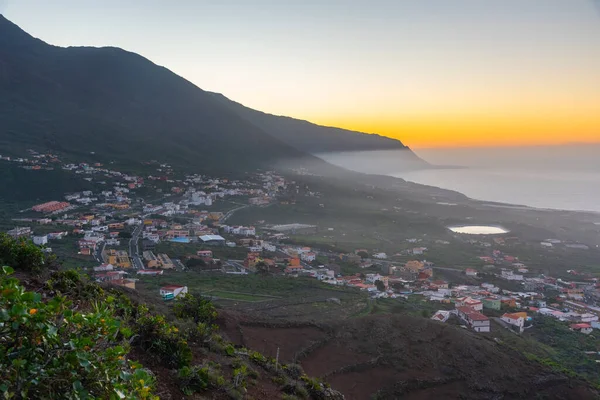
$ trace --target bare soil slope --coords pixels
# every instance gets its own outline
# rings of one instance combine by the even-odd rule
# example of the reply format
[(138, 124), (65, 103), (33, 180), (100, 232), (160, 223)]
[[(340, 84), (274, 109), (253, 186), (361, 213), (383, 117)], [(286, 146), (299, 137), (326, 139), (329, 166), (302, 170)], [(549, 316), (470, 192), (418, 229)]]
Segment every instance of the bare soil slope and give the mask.
[(555, 399), (596, 399), (598, 395), (587, 383), (553, 372), (539, 364), (529, 360), (501, 343), (496, 342), (491, 335), (479, 334), (457, 327), (415, 317), (384, 315), (353, 319), (330, 326), (311, 324), (257, 322), (246, 317), (230, 315), (225, 318), (232, 339), (257, 346), (266, 354), (274, 355), (279, 347), (281, 361), (300, 363), (308, 375), (322, 377), (349, 399), (368, 399), (375, 395), (380, 399), (454, 399), (528, 399), (532, 398)]

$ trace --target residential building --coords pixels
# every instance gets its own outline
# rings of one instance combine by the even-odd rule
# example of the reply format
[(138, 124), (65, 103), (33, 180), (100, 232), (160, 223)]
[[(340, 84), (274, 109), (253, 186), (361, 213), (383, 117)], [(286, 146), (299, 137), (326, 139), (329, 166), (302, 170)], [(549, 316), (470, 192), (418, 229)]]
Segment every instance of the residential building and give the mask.
[(102, 254), (104, 261), (115, 266), (119, 268), (131, 268), (132, 264), (128, 254), (126, 250), (105, 249)]
[(463, 306), (461, 307), (457, 307), (456, 311), (458, 316), (472, 329), (477, 332), (490, 332), (490, 322), (489, 318), (467, 306)]
[(213, 256), (213, 252), (210, 250), (200, 250), (198, 251), (197, 252), (197, 256), (201, 257), (202, 258), (212, 258)]
[(47, 235), (44, 235), (40, 236), (33, 236), (33, 243), (39, 246), (46, 245), (48, 242), (48, 237)]
[(570, 329), (574, 331), (580, 332), (587, 335), (588, 334), (592, 333), (593, 328), (590, 324), (586, 323), (581, 323), (577, 324), (572, 324), (570, 325)]
[(438, 310), (431, 318), (431, 319), (440, 322), (446, 322), (449, 318), (452, 312), (444, 310)]
[(275, 252), (277, 249), (275, 245), (267, 242), (263, 242), (262, 244), (262, 248), (263, 250), (271, 252)]
[(160, 264), (160, 268), (165, 269), (174, 269), (175, 267), (174, 263), (172, 261), (167, 254), (162, 253), (157, 255)]
[(474, 299), (470, 297), (461, 297), (463, 298), (458, 298), (454, 301), (457, 307), (462, 306), (466, 306), (471, 308), (476, 311), (482, 311), (483, 309), (483, 302), (479, 300)]
[(523, 281), (524, 279), (523, 275), (515, 274), (514, 274), (512, 270), (502, 270), (501, 276), (503, 279), (510, 280)]
[(137, 273), (139, 275), (161, 275), (163, 274), (163, 270), (147, 270), (143, 269), (145, 270), (138, 270)]
[(411, 261), (406, 262), (404, 266), (405, 269), (411, 272), (417, 273), (424, 269), (425, 267), (425, 263), (420, 261), (415, 260), (411, 260)]
[(165, 299), (173, 299), (181, 295), (188, 293), (188, 289), (187, 286), (173, 285), (166, 285), (168, 286), (161, 287), (159, 291), (160, 295)]
[(27, 236), (31, 235), (32, 231), (30, 227), (15, 227), (15, 228), (8, 231), (7, 234), (12, 237), (15, 238), (21, 237), (23, 236)]
[(311, 262), (315, 260), (316, 258), (316, 254), (312, 252), (307, 252), (309, 253), (302, 253), (301, 255), (301, 259), (306, 262)]
[(105, 271), (107, 272), (102, 272), (97, 274), (96, 273), (94, 277), (97, 281), (102, 282), (106, 282), (110, 281), (123, 279), (124, 275), (128, 274), (127, 273), (123, 271)]
[(478, 273), (477, 274), (477, 270), (471, 268), (467, 268), (465, 271), (466, 276), (476, 277)]
[(502, 315), (501, 320), (510, 325), (514, 326), (518, 329), (519, 333), (522, 333), (524, 328), (526, 317), (527, 319), (527, 314), (524, 312), (520, 312), (516, 313), (506, 313)]
[(92, 269), (96, 272), (110, 271), (114, 270), (114, 266), (111, 264), (104, 263), (97, 267), (95, 267)]
[(439, 289), (448, 289), (449, 285), (448, 282), (441, 280), (436, 280), (431, 283), (432, 286), (434, 286)]
[(387, 257), (388, 257), (386, 253), (380, 252), (381, 253), (377, 253), (373, 254), (373, 257), (377, 259), (387, 259)]
[(221, 236), (219, 235), (204, 235), (199, 237), (199, 238), (204, 244), (211, 245), (224, 245), (226, 240)]
[(50, 201), (50, 202), (39, 204), (32, 207), (32, 210), (37, 212), (50, 213), (64, 209), (70, 206), (71, 205), (67, 202)]
[(150, 268), (159, 268), (160, 266), (160, 262), (159, 260), (153, 252), (148, 250), (143, 252), (142, 255), (147, 267)]

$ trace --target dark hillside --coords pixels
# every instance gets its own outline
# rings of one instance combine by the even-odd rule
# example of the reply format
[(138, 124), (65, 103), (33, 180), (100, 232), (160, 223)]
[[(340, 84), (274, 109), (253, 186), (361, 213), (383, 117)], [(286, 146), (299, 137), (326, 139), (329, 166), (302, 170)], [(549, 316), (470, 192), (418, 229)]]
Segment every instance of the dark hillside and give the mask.
[(30, 36), (0, 15), (0, 149), (5, 153), (32, 148), (39, 150), (47, 149), (81, 157), (94, 152), (101, 158), (140, 162), (155, 158), (178, 165), (225, 171), (269, 166), (279, 158), (292, 159), (304, 154), (268, 135), (218, 102), (210, 95), (184, 79), (138, 55), (117, 48), (59, 47), (52, 46)]
[(406, 162), (411, 161), (422, 168), (429, 165), (418, 157), (407, 147), (401, 141), (376, 134), (371, 134), (332, 127), (322, 126), (306, 121), (284, 116), (275, 115), (255, 110), (229, 99), (221, 94), (217, 93), (210, 93), (216, 99), (245, 119), (274, 137), (294, 147), (299, 150), (313, 154), (340, 152), (349, 152), (387, 150), (406, 150), (405, 156)]
[[(528, 399), (532, 398), (555, 399), (595, 399), (598, 395), (584, 382), (552, 371), (493, 339), (493, 335), (476, 334), (456, 326), (438, 323), (425, 318), (395, 315), (382, 315), (352, 319), (330, 326), (319, 326), (311, 323), (301, 324), (279, 322), (262, 324), (233, 315), (226, 328), (234, 340), (261, 345), (261, 351), (268, 355), (275, 354), (278, 347), (281, 354), (289, 356), (291, 349), (294, 356), (287, 361), (300, 363), (308, 374), (324, 378), (349, 399), (368, 399), (377, 394), (377, 399), (457, 399)], [(264, 332), (267, 328), (273, 341), (264, 341)], [(232, 334), (241, 331), (241, 337)]]

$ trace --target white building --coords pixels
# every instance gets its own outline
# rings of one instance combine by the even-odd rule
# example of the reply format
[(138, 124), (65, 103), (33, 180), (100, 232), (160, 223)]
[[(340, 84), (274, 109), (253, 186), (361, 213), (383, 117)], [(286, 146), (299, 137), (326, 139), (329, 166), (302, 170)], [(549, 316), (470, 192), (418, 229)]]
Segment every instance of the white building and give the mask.
[(263, 250), (271, 252), (275, 252), (276, 250), (276, 246), (273, 244), (267, 242), (263, 242), (262, 245)]
[(172, 298), (175, 298), (180, 295), (188, 293), (188, 289), (187, 286), (173, 285), (169, 285), (167, 286), (161, 287), (159, 291), (160, 295), (164, 297), (167, 296), (172, 295)]
[(311, 252), (307, 253), (302, 253), (300, 256), (303, 261), (307, 262), (311, 262), (315, 260), (316, 258), (316, 254)]
[(377, 259), (387, 259), (387, 254), (382, 252), (374, 254), (373, 253), (373, 257)]
[(512, 325), (518, 328), (519, 332), (523, 332), (525, 320), (522, 315), (515, 313), (512, 314), (506, 313), (502, 315), (501, 320), (505, 322), (510, 325)]
[(48, 236), (46, 235), (42, 235), (44, 236), (33, 236), (33, 241), (36, 245), (40, 246), (44, 245), (48, 243)]
[(458, 316), (470, 326), (471, 328), (477, 332), (490, 332), (490, 322), (488, 317), (484, 315), (479, 312), (474, 310), (470, 307), (458, 307), (456, 311)]
[(524, 279), (523, 275), (515, 274), (510, 270), (503, 270), (501, 276), (504, 279), (508, 280), (523, 281)]
[(114, 267), (112, 264), (106, 263), (104, 264), (99, 265), (101, 266), (95, 267), (92, 269), (96, 272), (107, 271), (111, 271), (115, 268)]

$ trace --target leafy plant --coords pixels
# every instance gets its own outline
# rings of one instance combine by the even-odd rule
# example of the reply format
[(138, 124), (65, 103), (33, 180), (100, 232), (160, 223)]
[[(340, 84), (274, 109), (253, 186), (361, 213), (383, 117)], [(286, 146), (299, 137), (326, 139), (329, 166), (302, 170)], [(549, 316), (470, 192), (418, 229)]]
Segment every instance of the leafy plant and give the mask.
[(91, 312), (77, 312), (71, 303), (61, 296), (56, 296), (45, 304), (38, 293), (26, 291), (16, 279), (8, 277), (14, 272), (11, 267), (3, 267), (0, 276), (0, 390), (5, 398), (107, 398), (154, 399), (152, 392), (155, 381), (153, 376), (139, 364), (126, 359), (129, 344), (116, 338), (125, 336), (121, 333), (121, 321), (113, 317), (114, 307), (110, 304), (101, 305)]
[(225, 384), (225, 380), (218, 369), (213, 364), (205, 364), (207, 365), (186, 366), (181, 368), (178, 372), (177, 378), (179, 382), (181, 390), (187, 395), (203, 391), (210, 388), (220, 388)]
[(166, 322), (164, 316), (146, 314), (137, 319), (135, 325), (137, 333), (139, 337), (139, 343), (141, 347), (157, 357), (170, 368), (179, 368), (190, 365), (193, 356), (190, 347), (178, 328)]
[(0, 233), (0, 265), (9, 265), (18, 270), (27, 271), (38, 274), (55, 263), (56, 257), (52, 254), (45, 254), (39, 246), (34, 245), (32, 241), (25, 238), (14, 239), (6, 233)]
[(187, 292), (184, 296), (179, 296), (173, 307), (173, 311), (178, 318), (189, 318), (193, 319), (195, 323), (203, 322), (205, 323), (209, 323), (215, 320), (218, 314), (212, 302), (201, 297), (196, 297), (188, 293)]

